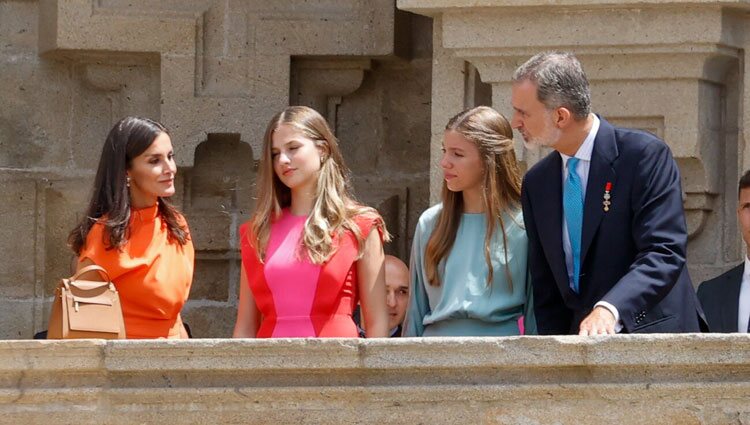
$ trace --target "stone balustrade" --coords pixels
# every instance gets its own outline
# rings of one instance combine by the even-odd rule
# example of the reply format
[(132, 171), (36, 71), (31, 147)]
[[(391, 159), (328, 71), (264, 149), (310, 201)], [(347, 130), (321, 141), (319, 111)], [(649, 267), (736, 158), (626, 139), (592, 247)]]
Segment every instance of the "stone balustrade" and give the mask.
[(750, 424), (750, 335), (698, 335), (692, 334), (595, 337), (516, 337), (502, 338), (234, 340), (216, 339), (173, 341), (0, 341), (0, 423), (49, 425), (58, 423), (97, 424), (165, 423), (174, 424), (215, 423), (375, 423), (626, 424)]

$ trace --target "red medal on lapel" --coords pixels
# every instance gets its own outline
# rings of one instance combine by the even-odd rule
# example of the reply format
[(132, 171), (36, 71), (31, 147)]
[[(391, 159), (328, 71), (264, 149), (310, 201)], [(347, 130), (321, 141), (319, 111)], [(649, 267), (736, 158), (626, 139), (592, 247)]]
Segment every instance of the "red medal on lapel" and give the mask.
[(608, 213), (611, 203), (611, 192), (612, 184), (611, 182), (607, 182), (605, 186), (605, 191), (603, 197), (603, 210)]

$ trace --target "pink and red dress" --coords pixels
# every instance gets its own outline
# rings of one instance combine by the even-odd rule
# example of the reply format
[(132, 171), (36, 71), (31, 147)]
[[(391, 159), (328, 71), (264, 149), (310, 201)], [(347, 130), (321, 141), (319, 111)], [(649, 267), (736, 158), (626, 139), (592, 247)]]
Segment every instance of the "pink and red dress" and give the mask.
[[(285, 208), (281, 216), (272, 223), (264, 263), (259, 258), (248, 237), (249, 226), (245, 224), (240, 227), (240, 233), (242, 261), (254, 299), (262, 317), (256, 338), (320, 337), (358, 337), (357, 327), (351, 317), (358, 300), (356, 259), (358, 254), (358, 244), (353, 232), (347, 231), (334, 240), (336, 251), (327, 262), (321, 265), (313, 264), (304, 252), (300, 255), (301, 238), (307, 216), (294, 216)], [(373, 226), (380, 223), (381, 218), (360, 216), (355, 219), (363, 238), (368, 235)], [(378, 230), (382, 241), (382, 226), (376, 225)]]

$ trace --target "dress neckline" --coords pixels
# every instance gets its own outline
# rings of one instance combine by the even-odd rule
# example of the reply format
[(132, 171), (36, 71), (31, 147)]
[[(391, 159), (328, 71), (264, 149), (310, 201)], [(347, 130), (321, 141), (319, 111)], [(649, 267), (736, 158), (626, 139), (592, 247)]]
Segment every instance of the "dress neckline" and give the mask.
[(283, 214), (284, 215), (292, 219), (297, 220), (303, 220), (307, 219), (308, 215), (297, 215), (293, 214), (289, 208), (284, 208), (282, 212)]
[(131, 208), (131, 222), (137, 221), (140, 222), (151, 222), (155, 220), (158, 215), (158, 202), (152, 206), (144, 208), (137, 209), (135, 208)]

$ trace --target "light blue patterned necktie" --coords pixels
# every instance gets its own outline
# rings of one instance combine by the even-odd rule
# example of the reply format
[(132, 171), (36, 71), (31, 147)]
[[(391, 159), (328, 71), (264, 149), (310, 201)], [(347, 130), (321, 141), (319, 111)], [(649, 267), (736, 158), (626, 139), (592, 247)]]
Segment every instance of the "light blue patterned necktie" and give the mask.
[(581, 241), (583, 214), (583, 190), (580, 177), (576, 170), (579, 159), (574, 157), (570, 157), (567, 162), (568, 175), (564, 185), (563, 194), (563, 200), (564, 214), (567, 226), (572, 252), (571, 252), (573, 263), (573, 277), (572, 288), (577, 294), (579, 291), (580, 256), (581, 248)]

